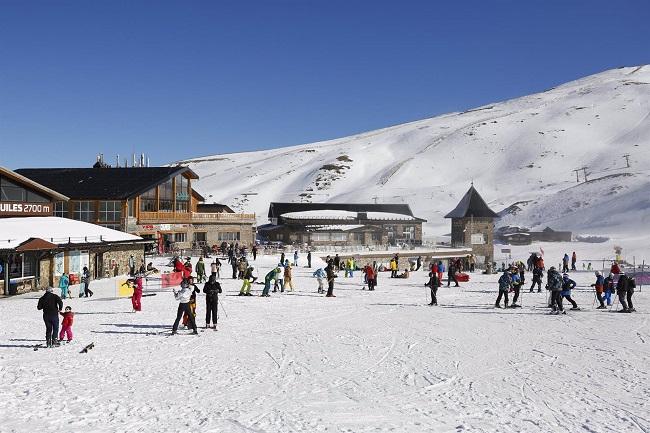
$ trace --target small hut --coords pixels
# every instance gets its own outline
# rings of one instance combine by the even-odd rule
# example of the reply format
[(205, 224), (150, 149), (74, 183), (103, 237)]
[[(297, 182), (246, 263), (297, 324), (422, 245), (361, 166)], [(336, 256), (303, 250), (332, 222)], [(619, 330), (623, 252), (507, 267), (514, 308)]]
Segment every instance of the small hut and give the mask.
[(452, 219), (451, 236), (451, 241), (452, 247), (471, 247), (477, 264), (492, 262), (494, 259), (494, 220), (499, 217), (495, 212), (491, 210), (481, 196), (474, 187), (473, 182), (470, 188), (455, 208), (444, 217)]

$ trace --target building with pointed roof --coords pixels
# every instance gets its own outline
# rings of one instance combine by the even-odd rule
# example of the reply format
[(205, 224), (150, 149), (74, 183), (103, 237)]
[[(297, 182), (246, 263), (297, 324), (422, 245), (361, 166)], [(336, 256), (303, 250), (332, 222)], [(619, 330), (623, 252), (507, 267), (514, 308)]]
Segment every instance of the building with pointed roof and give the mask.
[(469, 189), (454, 209), (444, 217), (452, 219), (451, 241), (452, 247), (459, 247), (464, 246), (471, 247), (478, 265), (493, 262), (494, 256), (494, 220), (499, 217), (495, 212), (491, 210), (472, 183)]

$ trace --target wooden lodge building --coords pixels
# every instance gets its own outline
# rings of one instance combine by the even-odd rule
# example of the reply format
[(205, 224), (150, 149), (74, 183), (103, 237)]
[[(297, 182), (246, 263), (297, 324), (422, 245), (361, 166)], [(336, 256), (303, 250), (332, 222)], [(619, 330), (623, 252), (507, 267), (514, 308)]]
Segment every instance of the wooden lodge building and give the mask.
[(425, 220), (414, 216), (409, 206), (405, 204), (358, 204), (336, 203), (286, 203), (272, 202), (269, 207), (268, 217), (271, 223), (258, 227), (259, 236), (267, 240), (292, 244), (297, 243), (310, 245), (343, 246), (361, 245), (365, 246), (407, 244), (422, 245), (422, 224)]
[(480, 265), (494, 262), (494, 220), (499, 217), (495, 212), (491, 210), (472, 184), (470, 188), (455, 208), (444, 217), (452, 219), (451, 234), (451, 246), (455, 248), (464, 246), (471, 248), (476, 260), (476, 264)]
[(111, 276), (116, 271), (126, 272), (129, 255), (142, 258), (145, 241), (137, 236), (87, 223), (53, 216), (55, 203), (68, 203), (68, 197), (10, 170), (0, 167), (0, 294), (11, 295), (58, 285), (59, 279), (64, 272), (70, 275), (72, 283), (78, 282), (83, 267), (87, 266), (93, 278)]
[(69, 200), (58, 200), (54, 202), (53, 215), (91, 223), (137, 235), (154, 242), (160, 251), (176, 248), (182, 249), (205, 245), (210, 246), (224, 242), (238, 242), (242, 244), (253, 244), (255, 237), (255, 214), (234, 213), (228, 206), (202, 203), (206, 200), (192, 188), (192, 182), (199, 177), (190, 169), (184, 166), (164, 167), (111, 167), (97, 163), (94, 168), (68, 168), (18, 169), (17, 173), (68, 196)]

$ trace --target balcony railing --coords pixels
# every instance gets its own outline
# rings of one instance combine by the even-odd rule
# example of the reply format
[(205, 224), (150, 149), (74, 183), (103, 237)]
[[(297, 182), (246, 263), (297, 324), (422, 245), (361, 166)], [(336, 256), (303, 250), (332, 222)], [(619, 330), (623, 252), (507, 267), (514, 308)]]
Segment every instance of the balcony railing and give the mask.
[(255, 222), (255, 213), (207, 213), (185, 212), (162, 212), (140, 212), (139, 217), (139, 224), (171, 223), (179, 223), (183, 224), (194, 223), (209, 223), (228, 222), (251, 223)]

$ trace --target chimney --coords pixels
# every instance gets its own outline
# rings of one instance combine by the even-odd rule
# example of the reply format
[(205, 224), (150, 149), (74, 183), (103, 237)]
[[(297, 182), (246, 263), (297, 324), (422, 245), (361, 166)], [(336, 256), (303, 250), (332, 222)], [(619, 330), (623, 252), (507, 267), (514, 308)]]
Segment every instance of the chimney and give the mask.
[(120, 156), (118, 153), (116, 156), (116, 167), (119, 168), (120, 166)]

